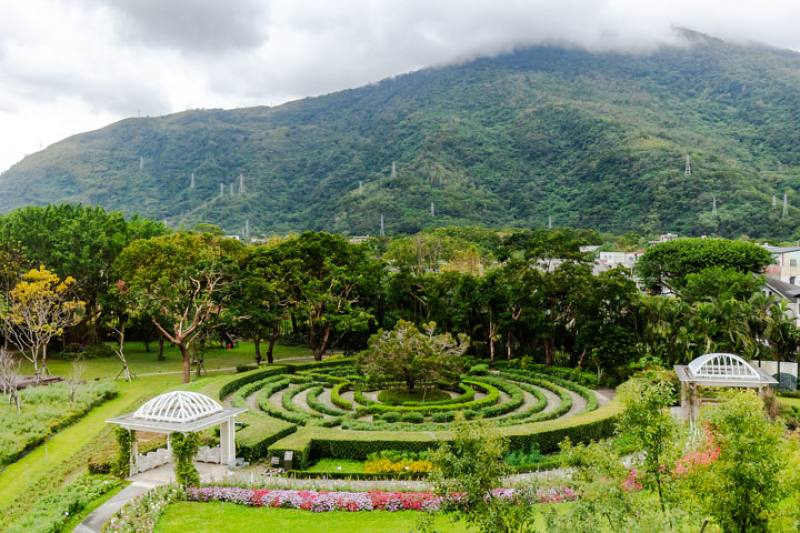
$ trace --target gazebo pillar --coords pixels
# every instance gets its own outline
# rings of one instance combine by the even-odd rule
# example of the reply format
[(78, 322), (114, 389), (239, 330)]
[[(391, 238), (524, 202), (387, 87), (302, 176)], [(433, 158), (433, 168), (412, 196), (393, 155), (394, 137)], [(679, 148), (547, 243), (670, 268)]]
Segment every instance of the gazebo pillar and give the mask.
[(229, 418), (220, 425), (220, 464), (224, 464), (231, 465), (235, 464), (236, 457), (235, 440), (235, 423), (233, 419)]
[(138, 455), (138, 443), (136, 431), (132, 430), (128, 430), (131, 438), (131, 442), (129, 458), (129, 475), (132, 476), (138, 473), (136, 470), (136, 458)]

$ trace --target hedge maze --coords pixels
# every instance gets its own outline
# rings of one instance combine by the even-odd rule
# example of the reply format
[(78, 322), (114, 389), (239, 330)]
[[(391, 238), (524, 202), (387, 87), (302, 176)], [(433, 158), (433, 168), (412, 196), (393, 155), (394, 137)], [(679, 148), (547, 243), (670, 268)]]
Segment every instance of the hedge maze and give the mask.
[(619, 406), (612, 401), (601, 406), (598, 397), (591, 388), (591, 376), (564, 369), (537, 368), (525, 369), (501, 365), (489, 371), (478, 367), (462, 376), (458, 384), (424, 383), (414, 399), (405, 399), (405, 391), (398, 392), (399, 383), (370, 383), (357, 373), (350, 359), (333, 359), (326, 362), (279, 366), (245, 372), (227, 380), (215, 391), (221, 400), (250, 410), (242, 416), (237, 436), (240, 455), (251, 461), (292, 450), (299, 467), (321, 457), (362, 459), (372, 452), (384, 449), (424, 450), (449, 437), (450, 424), (459, 414), (468, 420), (480, 418), (488, 421), (510, 440), (512, 448), (536, 443), (543, 452), (553, 451), (564, 437), (570, 437), (573, 442), (600, 438), (611, 433)]

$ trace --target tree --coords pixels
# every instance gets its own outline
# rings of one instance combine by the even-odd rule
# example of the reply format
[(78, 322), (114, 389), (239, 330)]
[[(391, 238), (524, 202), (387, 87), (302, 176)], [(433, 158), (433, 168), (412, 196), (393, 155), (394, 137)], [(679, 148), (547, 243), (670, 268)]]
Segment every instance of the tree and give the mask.
[(388, 331), (382, 330), (370, 337), (368, 349), (361, 355), (358, 362), (360, 369), (371, 378), (386, 380), (395, 380), (404, 382), (408, 391), (413, 392), (417, 383), (421, 381), (455, 380), (460, 375), (463, 364), (462, 357), (469, 345), (469, 337), (460, 333), (456, 339), (449, 333), (434, 335), (436, 324), (432, 322), (424, 325), (424, 333), (419, 331), (415, 325), (400, 319), (393, 330)]
[(320, 359), (337, 340), (350, 332), (366, 330), (373, 318), (371, 311), (359, 305), (362, 287), (379, 285), (374, 279), (380, 272), (366, 255), (366, 247), (348, 244), (342, 237), (323, 232), (305, 232), (298, 237), (281, 242), (276, 246), (279, 262), (275, 267), (283, 273), (288, 293), (288, 300), (292, 312), (291, 319), (300, 318), (307, 328), (308, 340), (316, 360)]
[(62, 335), (66, 327), (77, 324), (81, 319), (85, 303), (72, 297), (72, 287), (75, 281), (71, 276), (61, 280), (58, 275), (41, 266), (37, 269), (33, 269), (23, 275), (21, 280), (10, 293), (8, 299), (0, 308), (0, 318), (3, 324), (3, 332), (19, 349), (23, 356), (33, 364), (37, 382), (43, 372), (47, 372), (47, 349), (51, 340)]
[(647, 249), (637, 263), (637, 270), (647, 287), (656, 292), (661, 292), (661, 288), (665, 287), (674, 292), (680, 293), (686, 288), (687, 276), (699, 273), (708, 268), (716, 268), (743, 273), (759, 273), (772, 262), (772, 257), (767, 250), (755, 244), (739, 240), (696, 238), (684, 238), (657, 244)]
[(134, 310), (150, 317), (154, 325), (163, 336), (179, 348), (183, 361), (183, 382), (190, 382), (192, 344), (201, 332), (203, 327), (219, 315), (230, 279), (229, 275), (232, 261), (236, 259), (242, 248), (237, 241), (196, 233), (177, 233), (169, 235), (134, 241), (121, 253), (114, 266), (114, 271), (120, 281), (118, 285), (126, 292)]
[(485, 421), (467, 422), (461, 417), (453, 426), (453, 440), (443, 442), (439, 448), (429, 456), (435, 467), (431, 477), (437, 495), (443, 498), (442, 512), (449, 514), (454, 519), (462, 519), (471, 527), (485, 533), (533, 533), (535, 507), (525, 492), (518, 490), (516, 498), (508, 499), (495, 497), (492, 492), (500, 487), (504, 476), (510, 473), (509, 467), (503, 460), (508, 448), (508, 443), (489, 427)]
[(677, 456), (678, 426), (669, 410), (675, 398), (672, 382), (660, 377), (652, 381), (641, 378), (633, 378), (618, 389), (618, 396), (624, 406), (624, 410), (618, 421), (618, 432), (631, 438), (632, 445), (643, 452), (642, 466), (644, 475), (639, 478), (640, 483), (655, 485), (662, 512), (666, 515), (668, 498), (665, 492), (665, 478), (669, 479), (665, 466), (672, 463)]
[(764, 277), (750, 272), (741, 272), (735, 269), (727, 267), (713, 266), (700, 271), (686, 274), (684, 285), (680, 292), (680, 296), (686, 301), (692, 302), (713, 299), (711, 298), (747, 300), (755, 293), (761, 290), (764, 284)]
[(269, 343), (266, 356), (269, 364), (273, 363), (273, 350), (280, 333), (280, 324), (286, 315), (290, 299), (287, 289), (286, 273), (277, 267), (281, 264), (281, 250), (274, 246), (258, 246), (250, 249), (242, 256), (236, 281), (232, 285), (229, 300), (230, 313), (237, 329), (254, 341), (256, 364), (262, 361), (261, 342), (268, 337)]
[(784, 448), (781, 441), (782, 429), (779, 424), (770, 422), (765, 415), (763, 402), (753, 391), (729, 393), (722, 403), (711, 407), (703, 416), (714, 440), (720, 449), (720, 454), (701, 478), (698, 492), (708, 513), (714, 517), (724, 531), (749, 532), (767, 531), (770, 511), (784, 496), (779, 477), (784, 459)]
[(109, 275), (112, 264), (124, 247), (134, 239), (145, 238), (166, 233), (166, 228), (161, 223), (137, 217), (126, 220), (121, 212), (108, 212), (99, 207), (67, 204), (39, 207), (27, 207), (16, 210), (0, 218), (0, 250), (16, 250), (24, 259), (29, 269), (42, 264), (48, 265), (61, 278), (69, 276), (75, 279), (74, 290), (78, 298), (85, 302), (85, 318), (89, 328), (84, 333), (92, 343), (97, 340), (97, 327), (101, 322), (102, 307), (101, 302), (103, 295), (114, 281)]
[(21, 413), (21, 400), (17, 386), (19, 366), (19, 361), (13, 357), (12, 353), (1, 347), (0, 348), (0, 391), (8, 395), (9, 402), (15, 406), (18, 413)]

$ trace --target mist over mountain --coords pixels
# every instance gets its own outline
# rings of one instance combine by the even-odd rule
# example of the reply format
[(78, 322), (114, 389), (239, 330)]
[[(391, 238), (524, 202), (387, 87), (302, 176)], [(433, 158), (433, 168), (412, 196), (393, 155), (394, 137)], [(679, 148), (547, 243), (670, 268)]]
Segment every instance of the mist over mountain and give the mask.
[[(597, 53), (576, 49), (539, 46), (459, 64), (414, 72), (359, 88), (276, 106), (223, 110), (198, 110), (151, 118), (129, 118), (99, 130), (70, 137), (28, 157), (0, 175), (1, 209), (58, 202), (83, 202), (166, 220), (174, 226), (211, 222), (238, 233), (248, 220), (252, 233), (274, 233), (306, 229), (323, 229), (352, 234), (378, 234), (381, 213), (388, 233), (410, 232), (435, 225), (542, 226), (549, 222), (618, 232), (637, 231), (795, 238), (800, 215), (800, 54), (762, 46), (736, 45), (685, 30), (686, 45), (660, 48), (647, 54)], [(691, 162), (691, 173), (685, 172), (687, 154)]]

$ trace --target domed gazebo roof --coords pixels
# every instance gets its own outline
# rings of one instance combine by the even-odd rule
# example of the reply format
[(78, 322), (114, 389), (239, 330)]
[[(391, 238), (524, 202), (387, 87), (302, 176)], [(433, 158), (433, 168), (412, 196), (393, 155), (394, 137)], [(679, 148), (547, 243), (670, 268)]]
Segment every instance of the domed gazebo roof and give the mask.
[(134, 418), (151, 421), (188, 423), (192, 422), (213, 414), (223, 412), (223, 406), (208, 396), (199, 393), (186, 391), (172, 391), (160, 395), (148, 401), (132, 414)]
[(778, 383), (772, 377), (761, 369), (753, 366), (739, 356), (731, 353), (709, 353), (696, 358), (687, 365), (676, 365), (674, 368), (681, 382), (720, 387), (760, 387)]

